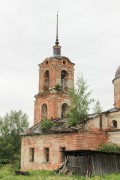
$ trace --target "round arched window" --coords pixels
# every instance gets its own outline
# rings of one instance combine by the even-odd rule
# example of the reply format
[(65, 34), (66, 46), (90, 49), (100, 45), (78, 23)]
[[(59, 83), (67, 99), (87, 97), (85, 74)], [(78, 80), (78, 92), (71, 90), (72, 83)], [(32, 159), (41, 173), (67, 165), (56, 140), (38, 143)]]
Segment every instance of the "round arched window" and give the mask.
[(64, 118), (67, 116), (68, 105), (69, 104), (66, 103), (62, 104), (61, 113), (61, 117)]

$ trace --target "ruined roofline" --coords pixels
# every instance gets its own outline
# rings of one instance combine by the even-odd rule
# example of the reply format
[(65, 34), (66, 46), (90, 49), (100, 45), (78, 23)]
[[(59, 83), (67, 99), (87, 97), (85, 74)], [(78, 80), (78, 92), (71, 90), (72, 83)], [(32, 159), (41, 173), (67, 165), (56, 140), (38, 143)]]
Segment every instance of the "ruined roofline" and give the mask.
[(56, 127), (55, 125), (53, 128), (46, 130), (41, 130), (40, 128), (41, 122), (38, 123), (31, 127), (23, 133), (22, 132), (21, 136), (27, 136), (32, 135), (30, 136), (36, 135), (51, 134), (66, 133), (72, 133), (77, 132), (81, 129), (77, 127), (68, 127), (67, 123), (66, 125), (67, 119), (68, 118), (56, 118), (52, 120), (52, 121), (56, 123)]
[(66, 60), (70, 63), (74, 65), (76, 64), (74, 63), (72, 63), (70, 59), (68, 57), (64, 56), (57, 55), (53, 55), (53, 56), (48, 57), (44, 59), (42, 63), (38, 64), (39, 65), (45, 63), (47, 61), (55, 59), (62, 61), (60, 60)]
[[(41, 122), (38, 123), (28, 129), (28, 130), (21, 134), (21, 136), (37, 135), (48, 134), (52, 134), (56, 133), (54, 134), (61, 133), (72, 133), (80, 131), (80, 127), (68, 127), (66, 124), (66, 123), (68, 119), (69, 118), (56, 118), (52, 120), (52, 121), (57, 123), (58, 121), (58, 126), (56, 127), (54, 127), (48, 130), (41, 130), (39, 129)], [(84, 123), (87, 123), (87, 121), (95, 118), (96, 117), (105, 113), (109, 113), (118, 112), (120, 111), (120, 108), (112, 108), (108, 110), (100, 113), (98, 114), (94, 114), (88, 115), (88, 118), (86, 122)], [(120, 129), (117, 130), (120, 131)]]
[(98, 113), (93, 114), (89, 114), (88, 116), (88, 120), (92, 119), (100, 115), (110, 113), (119, 112), (120, 110), (120, 108), (114, 107), (105, 111), (103, 111), (97, 114)]
[[(52, 120), (52, 121), (57, 123), (58, 121), (58, 126), (56, 127), (54, 127), (48, 130), (41, 130), (39, 129), (41, 122), (38, 123), (28, 129), (28, 130), (21, 134), (21, 136), (37, 135), (48, 134), (52, 134), (56, 133), (54, 134), (61, 133), (72, 133), (80, 131), (80, 127), (68, 127), (66, 124), (66, 123), (68, 119), (69, 118), (56, 118)], [(120, 110), (120, 108), (112, 108), (108, 110), (100, 113), (98, 114), (93, 114), (89, 115), (87, 121), (85, 122), (86, 124), (88, 120), (94, 119), (96, 117), (105, 113), (119, 112)], [(63, 123), (62, 125), (60, 124)], [(119, 129), (118, 130), (119, 132)]]

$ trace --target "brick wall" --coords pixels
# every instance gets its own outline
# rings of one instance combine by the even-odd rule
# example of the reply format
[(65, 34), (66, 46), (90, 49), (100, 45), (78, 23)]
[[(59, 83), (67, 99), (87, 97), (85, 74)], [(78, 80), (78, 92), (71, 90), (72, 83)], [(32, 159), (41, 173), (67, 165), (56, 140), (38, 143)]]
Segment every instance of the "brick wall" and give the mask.
[[(44, 62), (39, 65), (39, 93), (34, 97), (36, 98), (34, 108), (34, 124), (35, 124), (41, 121), (42, 117), (42, 111), (41, 113), (42, 105), (45, 104), (47, 105), (47, 117), (48, 119), (55, 118), (61, 118), (61, 108), (63, 103), (67, 103), (69, 106), (70, 102), (70, 97), (68, 91), (69, 88), (73, 87), (74, 83), (74, 64), (70, 62), (70, 60), (69, 59), (65, 57), (61, 57), (61, 59), (53, 58), (48, 58), (43, 61)], [(66, 83), (67, 89), (60, 91), (56, 91), (55, 88), (58, 83), (61, 87), (61, 72), (64, 71), (67, 73)], [(49, 85), (49, 87), (47, 91), (46, 92), (44, 88), (45, 82), (45, 74), (47, 70), (49, 73), (49, 83), (47, 82)]]
[[(33, 136), (26, 136), (22, 137), (21, 156), (21, 168), (22, 170), (37, 169), (45, 169), (50, 170), (58, 168), (61, 162), (61, 157), (60, 148), (63, 147), (67, 150), (79, 150), (83, 149), (83, 150), (87, 149), (91, 149), (92, 150), (96, 149), (101, 142), (103, 142), (102, 143), (106, 141), (106, 137), (104, 134), (100, 133), (96, 134), (88, 133), (79, 133), (81, 132), (77, 133), (57, 134), (52, 134)], [(45, 148), (49, 148), (49, 162), (46, 163), (45, 160), (45, 156), (44, 152)], [(30, 162), (30, 148), (34, 148), (34, 162)]]

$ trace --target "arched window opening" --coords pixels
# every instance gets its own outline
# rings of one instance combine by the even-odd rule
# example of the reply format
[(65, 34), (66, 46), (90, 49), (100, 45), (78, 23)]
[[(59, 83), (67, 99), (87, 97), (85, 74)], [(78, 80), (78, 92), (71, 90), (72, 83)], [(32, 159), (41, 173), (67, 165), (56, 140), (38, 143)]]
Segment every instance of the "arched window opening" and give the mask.
[(68, 73), (64, 70), (62, 70), (61, 73), (61, 85), (63, 90), (67, 90), (68, 84)]
[(64, 103), (62, 106), (61, 117), (63, 118), (67, 117), (67, 113), (68, 107), (67, 103)]
[(47, 70), (44, 75), (44, 90), (47, 91), (49, 90), (49, 71)]
[(66, 61), (63, 61), (64, 66), (66, 63)]
[(115, 120), (112, 121), (112, 126), (113, 128), (117, 128), (117, 121)]
[(48, 61), (45, 62), (47, 66), (48, 62)]
[(48, 118), (47, 117), (47, 106), (48, 105), (44, 104), (43, 103), (41, 111), (42, 119)]

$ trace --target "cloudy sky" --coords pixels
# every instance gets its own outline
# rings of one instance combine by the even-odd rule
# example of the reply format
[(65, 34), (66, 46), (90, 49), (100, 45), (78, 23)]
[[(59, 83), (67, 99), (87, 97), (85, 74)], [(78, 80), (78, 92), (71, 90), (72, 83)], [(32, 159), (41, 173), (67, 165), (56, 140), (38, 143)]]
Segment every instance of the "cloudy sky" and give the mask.
[(111, 108), (114, 102), (113, 89), (112, 81), (114, 77), (116, 69), (120, 64), (120, 0), (0, 0), (0, 117), (11, 110), (19, 110), (19, 109), (28, 114), (30, 123), (33, 124), (34, 104), (34, 95), (38, 93), (38, 65), (47, 57), (52, 56), (52, 47), (55, 41), (56, 19), (56, 12), (59, 8), (59, 41), (62, 48), (62, 55), (69, 57), (71, 61), (75, 63), (75, 78), (80, 70), (82, 72), (91, 90), (93, 90), (92, 97), (99, 99), (104, 110)]

